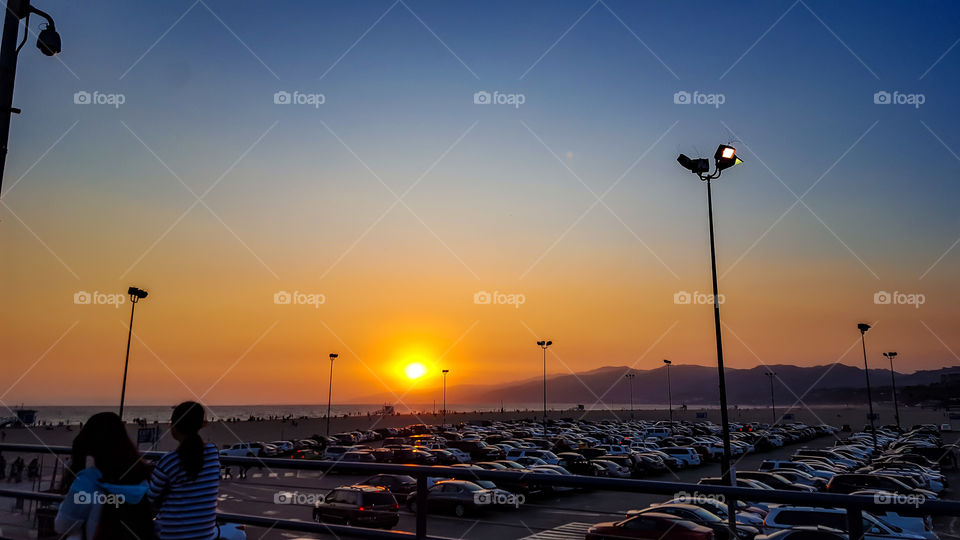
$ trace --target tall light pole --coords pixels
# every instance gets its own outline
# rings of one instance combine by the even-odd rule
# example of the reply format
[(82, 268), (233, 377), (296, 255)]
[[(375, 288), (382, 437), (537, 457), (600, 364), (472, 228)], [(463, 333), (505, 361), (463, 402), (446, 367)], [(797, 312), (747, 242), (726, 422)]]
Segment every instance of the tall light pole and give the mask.
[[(719, 145), (714, 155), (715, 169), (714, 174), (709, 172), (709, 160), (704, 158), (692, 159), (683, 154), (678, 155), (677, 162), (706, 182), (707, 188), (709, 230), (711, 257), (714, 314), (718, 370), (718, 382), (720, 394), (720, 404), (723, 451), (721, 463), (722, 484), (736, 486), (735, 472), (731, 470), (731, 450), (725, 378), (721, 332), (720, 305), (716, 264), (716, 256), (712, 201), (711, 180), (719, 177), (724, 170), (743, 161), (736, 155), (736, 149), (727, 145)], [(736, 531), (736, 505), (731, 502), (728, 506), (728, 524), (731, 530)]]
[(634, 418), (633, 390), (633, 380), (635, 377), (635, 373), (629, 373), (624, 376), (628, 380), (630, 393), (630, 415), (631, 419)]
[[(8, 145), (11, 114), (21, 112), (13, 106), (13, 96), (18, 54), (25, 43), (29, 32), (29, 15), (35, 14), (46, 19), (47, 26), (39, 32), (36, 45), (45, 56), (57, 55), (61, 50), (61, 39), (55, 28), (54, 20), (46, 13), (31, 6), (29, 0), (7, 0), (0, 47), (0, 185), (2, 182)], [(26, 18), (24, 40), (18, 45), (20, 22)]]
[(445, 419), (447, 410), (446, 399), (446, 390), (447, 374), (449, 373), (449, 369), (442, 369), (443, 381), (443, 401), (442, 418), (442, 422), (441, 427), (443, 428), (445, 425)]
[(131, 302), (131, 314), (128, 329), (128, 339), (126, 349), (123, 378), (119, 411), (119, 415), (122, 421), (125, 399), (125, 390), (127, 378), (129, 360), (129, 356), (132, 333), (135, 306), (139, 300), (144, 298), (148, 295), (147, 291), (132, 286), (128, 288), (128, 292)]
[(668, 387), (668, 401), (669, 413), (670, 431), (673, 435), (673, 424), (672, 401), (672, 387), (670, 373), (670, 366), (672, 365), (672, 361), (665, 359), (663, 361), (666, 366)]
[(547, 418), (546, 395), (546, 351), (549, 346), (552, 345), (552, 341), (548, 340), (537, 341), (537, 345), (542, 348), (543, 354), (543, 430), (544, 436), (546, 436), (547, 428)]
[(872, 403), (872, 396), (867, 358), (865, 347), (865, 333), (872, 327), (865, 323), (859, 323), (858, 328), (861, 333), (861, 338), (864, 362), (864, 368), (866, 380), (866, 385), (868, 401), (868, 410), (873, 447), (874, 452), (878, 450), (874, 413)]
[(778, 418), (776, 414), (774, 394), (774, 382), (775, 372), (769, 371), (764, 374), (770, 379), (771, 404), (772, 410), (773, 422), (770, 427), (773, 427), (777, 422)]
[(895, 410), (895, 421), (899, 432), (901, 427), (898, 406), (897, 396), (896, 392), (895, 373), (893, 367), (893, 359), (897, 357), (898, 353), (891, 351), (882, 354), (887, 357), (890, 363), (890, 367), (892, 390), (893, 399)]
[(330, 437), (331, 415), (332, 391), (332, 381), (334, 360), (338, 358), (338, 354), (334, 353), (329, 354), (330, 365), (328, 389), (328, 403), (326, 419), (326, 436)]

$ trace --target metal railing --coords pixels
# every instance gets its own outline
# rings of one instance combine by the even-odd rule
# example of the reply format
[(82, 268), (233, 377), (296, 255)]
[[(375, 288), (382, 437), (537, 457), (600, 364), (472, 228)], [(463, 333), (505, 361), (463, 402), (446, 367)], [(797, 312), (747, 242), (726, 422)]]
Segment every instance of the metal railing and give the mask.
[[(903, 512), (914, 514), (959, 516), (960, 501), (944, 500), (927, 500), (920, 502), (881, 502), (870, 496), (786, 491), (651, 480), (628, 479), (473, 469), (443, 466), (431, 466), (273, 458), (220, 456), (221, 463), (227, 465), (242, 465), (272, 469), (327, 471), (334, 469), (340, 473), (399, 474), (413, 477), (417, 480), (415, 532), (375, 530), (341, 525), (324, 524), (218, 511), (218, 520), (248, 525), (303, 532), (326, 533), (367, 538), (418, 539), (443, 538), (427, 536), (427, 495), (428, 477), (435, 477), (512, 482), (524, 481), (541, 485), (675, 496), (678, 492), (695, 492), (709, 496), (723, 496), (730, 506), (742, 501), (846, 509), (848, 538), (863, 538), (862, 512)], [(0, 451), (19, 453), (39, 453), (70, 454), (70, 447), (21, 444), (0, 444)], [(54, 502), (62, 499), (62, 495), (28, 490), (0, 489), (0, 496)], [(143, 452), (145, 459), (158, 459), (164, 452)]]

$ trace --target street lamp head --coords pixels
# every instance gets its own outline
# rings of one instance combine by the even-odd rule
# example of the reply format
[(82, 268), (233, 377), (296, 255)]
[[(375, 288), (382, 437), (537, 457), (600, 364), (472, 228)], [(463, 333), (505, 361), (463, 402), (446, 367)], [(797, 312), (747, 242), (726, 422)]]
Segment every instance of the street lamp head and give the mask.
[(132, 302), (135, 303), (141, 299), (145, 298), (148, 294), (147, 291), (132, 286), (128, 288), (128, 294)]
[(672, 363), (672, 361), (664, 358), (663, 363), (667, 365), (671, 365)]
[(690, 158), (684, 154), (680, 154), (677, 159), (679, 164), (693, 173), (698, 175), (708, 173), (709, 171), (709, 160), (703, 158), (695, 159)]
[(862, 335), (872, 327), (868, 324), (864, 323), (859, 323), (857, 326), (858, 328), (861, 332)]
[(717, 170), (720, 171), (733, 166), (743, 162), (736, 154), (735, 148), (727, 145), (719, 145), (714, 157)]
[(546, 342), (541, 340), (542, 341), (537, 341), (537, 345), (542, 347), (544, 346)]
[(548, 346), (552, 345), (552, 341), (547, 340), (549, 341), (546, 342), (546, 346)]
[(894, 352), (890, 351), (892, 352), (887, 352), (883, 353), (883, 355), (891, 359), (895, 358), (896, 357), (898, 353), (896, 352)]
[(329, 357), (331, 361), (337, 358), (338, 358), (339, 355), (336, 353), (331, 353), (330, 352)]
[(37, 48), (46, 56), (53, 56), (61, 52), (61, 38), (56, 29), (51, 19), (46, 27), (40, 31), (36, 44)]
[(449, 372), (451, 370), (447, 369), (443, 369), (442, 372), (443, 373), (445, 374)]

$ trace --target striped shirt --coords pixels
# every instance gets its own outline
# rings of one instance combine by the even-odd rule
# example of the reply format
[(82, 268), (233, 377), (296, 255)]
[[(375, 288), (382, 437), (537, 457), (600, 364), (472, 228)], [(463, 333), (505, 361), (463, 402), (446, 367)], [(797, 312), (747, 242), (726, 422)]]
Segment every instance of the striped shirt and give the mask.
[(217, 537), (215, 516), (218, 494), (220, 468), (218, 448), (212, 444), (206, 444), (204, 450), (204, 465), (195, 480), (189, 480), (176, 451), (167, 453), (157, 462), (150, 479), (148, 495), (149, 499), (159, 509), (155, 523), (159, 540), (177, 540), (181, 539), (202, 540), (211, 540)]

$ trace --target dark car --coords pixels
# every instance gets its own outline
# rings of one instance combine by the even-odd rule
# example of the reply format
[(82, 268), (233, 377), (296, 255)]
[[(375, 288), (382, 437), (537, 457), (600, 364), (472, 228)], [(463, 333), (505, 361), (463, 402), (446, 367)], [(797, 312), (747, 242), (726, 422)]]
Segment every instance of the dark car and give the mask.
[(417, 483), (415, 478), (406, 475), (388, 474), (380, 474), (369, 477), (359, 484), (385, 488), (393, 494), (399, 501), (405, 501), (408, 495), (415, 491)]
[(717, 540), (733, 540), (737, 538), (751, 540), (760, 532), (757, 528), (737, 523), (736, 538), (732, 538), (730, 532), (727, 521), (705, 509), (694, 505), (686, 504), (665, 504), (648, 508), (635, 514), (641, 516), (648, 513), (664, 514), (672, 516), (676, 519), (690, 522), (712, 529)]
[(446, 450), (442, 449), (432, 449), (427, 451), (435, 457), (437, 464), (442, 465), (451, 465), (459, 463), (458, 458), (452, 453)]
[(472, 459), (476, 461), (492, 461), (505, 458), (505, 454), (503, 450), (497, 447), (488, 445), (485, 442), (477, 440), (453, 440), (447, 442), (447, 446), (451, 448), (456, 448), (462, 451), (469, 453)]
[[(450, 512), (459, 518), (471, 512), (478, 512), (483, 505), (483, 501), (489, 498), (493, 492), (472, 482), (460, 480), (446, 480), (435, 483), (427, 492), (427, 512)], [(417, 493), (412, 493), (408, 499), (407, 506), (411, 512), (417, 512)]]
[(393, 455), (392, 462), (398, 464), (432, 465), (436, 464), (436, 457), (432, 454), (425, 451), (414, 449), (395, 449)]
[(391, 529), (399, 522), (399, 508), (396, 497), (384, 488), (365, 485), (354, 485), (335, 488), (327, 494), (322, 501), (316, 503), (313, 513), (313, 519), (318, 522), (327, 523), (335, 523), (356, 526)]
[(585, 540), (609, 540), (625, 538), (632, 538), (652, 540), (714, 540), (714, 534), (712, 529), (698, 525), (692, 522), (680, 520), (671, 515), (655, 513), (640, 514), (618, 522), (609, 522), (599, 523), (589, 528), (585, 536)]
[(832, 493), (849, 494), (855, 491), (868, 490), (878, 490), (905, 495), (915, 495), (927, 498), (935, 498), (935, 494), (928, 491), (911, 487), (899, 479), (889, 476), (874, 474), (836, 474), (827, 484), (826, 491)]
[(775, 489), (782, 490), (793, 491), (812, 492), (817, 490), (812, 487), (794, 483), (774, 472), (748, 471), (737, 471), (736, 476), (748, 479), (757, 480)]
[(574, 452), (562, 452), (556, 456), (560, 459), (558, 464), (573, 474), (589, 476), (597, 476), (597, 470), (590, 461), (584, 458), (581, 454)]

